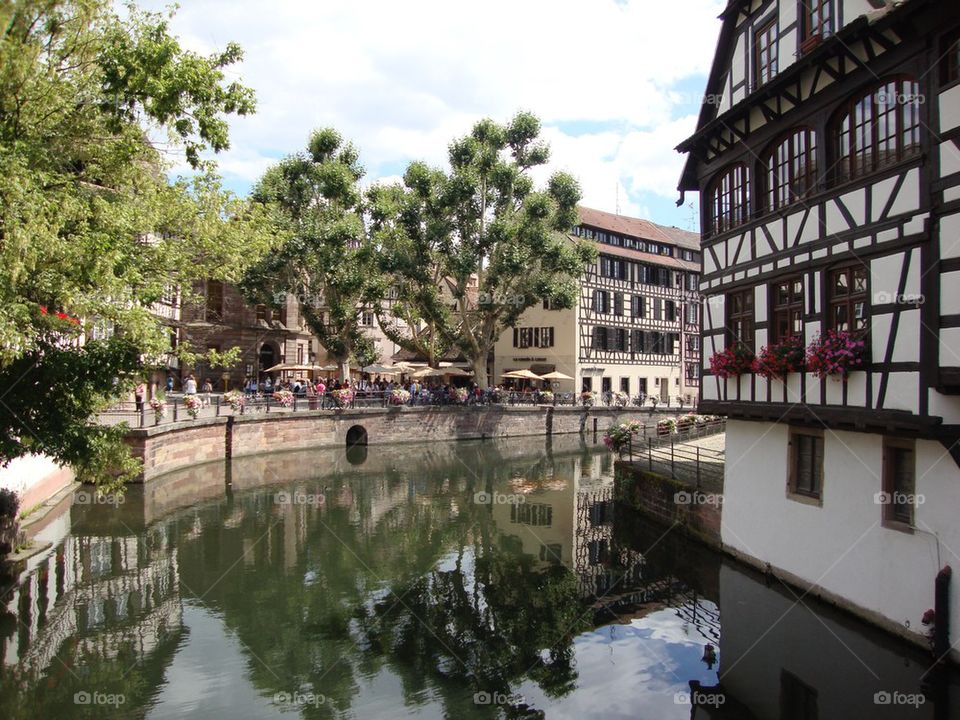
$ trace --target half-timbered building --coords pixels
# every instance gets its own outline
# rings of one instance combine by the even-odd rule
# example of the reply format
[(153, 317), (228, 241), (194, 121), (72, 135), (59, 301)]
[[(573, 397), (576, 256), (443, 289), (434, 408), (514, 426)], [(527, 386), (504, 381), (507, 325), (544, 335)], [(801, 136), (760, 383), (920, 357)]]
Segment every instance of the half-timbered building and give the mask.
[(599, 258), (585, 269), (581, 279), (579, 303), (572, 309), (554, 309), (547, 304), (527, 309), (511, 332), (504, 332), (495, 348), (494, 367), (496, 377), (507, 371), (525, 368), (541, 373), (557, 370), (575, 379), (557, 384), (561, 391), (623, 392), (632, 398), (642, 395), (663, 401), (692, 403), (698, 394), (700, 369), (699, 298), (700, 247), (698, 234), (636, 218), (580, 207), (580, 221), (572, 236), (595, 243)]
[[(688, 154), (679, 190), (700, 192), (703, 254), (703, 345), (702, 411), (728, 415), (723, 541), (730, 549), (911, 639), (922, 642), (924, 611), (934, 607), (934, 578), (944, 565), (960, 562), (960, 470), (960, 126), (960, 3), (952, 0), (731, 0), (722, 16), (720, 38), (696, 131), (677, 148)], [(794, 347), (820, 346), (821, 354), (773, 367), (771, 358), (785, 358), (792, 341)], [(759, 360), (752, 370), (718, 362), (736, 350), (741, 360), (755, 353)], [(960, 627), (960, 594), (953, 592), (951, 627)], [(822, 365), (825, 347), (853, 353)]]

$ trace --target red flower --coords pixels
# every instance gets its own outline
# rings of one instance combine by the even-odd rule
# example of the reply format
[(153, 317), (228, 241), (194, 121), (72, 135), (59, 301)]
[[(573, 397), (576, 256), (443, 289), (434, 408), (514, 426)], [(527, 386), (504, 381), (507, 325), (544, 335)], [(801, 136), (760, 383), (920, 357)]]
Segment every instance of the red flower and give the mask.
[(41, 314), (45, 315), (48, 314), (48, 310), (46, 306), (42, 305), (40, 306), (39, 306)]

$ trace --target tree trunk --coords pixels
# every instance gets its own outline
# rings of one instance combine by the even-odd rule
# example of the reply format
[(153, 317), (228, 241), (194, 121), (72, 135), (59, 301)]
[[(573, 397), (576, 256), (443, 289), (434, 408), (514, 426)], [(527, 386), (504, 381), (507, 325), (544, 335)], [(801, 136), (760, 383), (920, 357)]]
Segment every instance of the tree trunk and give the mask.
[(341, 383), (350, 379), (350, 364), (349, 359), (339, 361), (340, 369)]
[(490, 387), (487, 376), (487, 353), (483, 353), (471, 360), (472, 367), (474, 371), (474, 380), (480, 388), (485, 389)]

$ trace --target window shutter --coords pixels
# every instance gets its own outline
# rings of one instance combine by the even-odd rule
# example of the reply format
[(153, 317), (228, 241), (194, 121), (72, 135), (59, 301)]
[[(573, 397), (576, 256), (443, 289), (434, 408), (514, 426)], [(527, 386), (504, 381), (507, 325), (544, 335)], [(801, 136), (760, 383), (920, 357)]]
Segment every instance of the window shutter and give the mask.
[(513, 332), (513, 344), (514, 348), (519, 347), (519, 329), (514, 327)]

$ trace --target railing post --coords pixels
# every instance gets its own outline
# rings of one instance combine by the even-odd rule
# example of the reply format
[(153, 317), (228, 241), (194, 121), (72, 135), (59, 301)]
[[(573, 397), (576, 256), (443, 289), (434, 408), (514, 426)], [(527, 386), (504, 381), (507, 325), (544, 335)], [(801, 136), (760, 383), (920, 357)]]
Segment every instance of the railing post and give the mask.
[(675, 470), (674, 453), (674, 438), (671, 433), (671, 441), (670, 445), (671, 449), (671, 476), (675, 478), (676, 476)]
[(221, 397), (216, 395), (215, 400), (215, 417), (219, 417), (221, 413)]
[(298, 398), (294, 395), (292, 406), (292, 412), (296, 412), (297, 408), (297, 404)]
[(178, 400), (175, 397), (174, 401), (173, 416), (172, 422), (176, 422), (178, 418)]
[(652, 473), (652, 437), (648, 437), (648, 470)]
[(141, 403), (140, 414), (140, 427), (142, 428), (146, 426), (146, 403), (145, 401)]
[(698, 491), (701, 486), (701, 475), (700, 452), (700, 448), (698, 445), (696, 448), (696, 468), (697, 486)]

